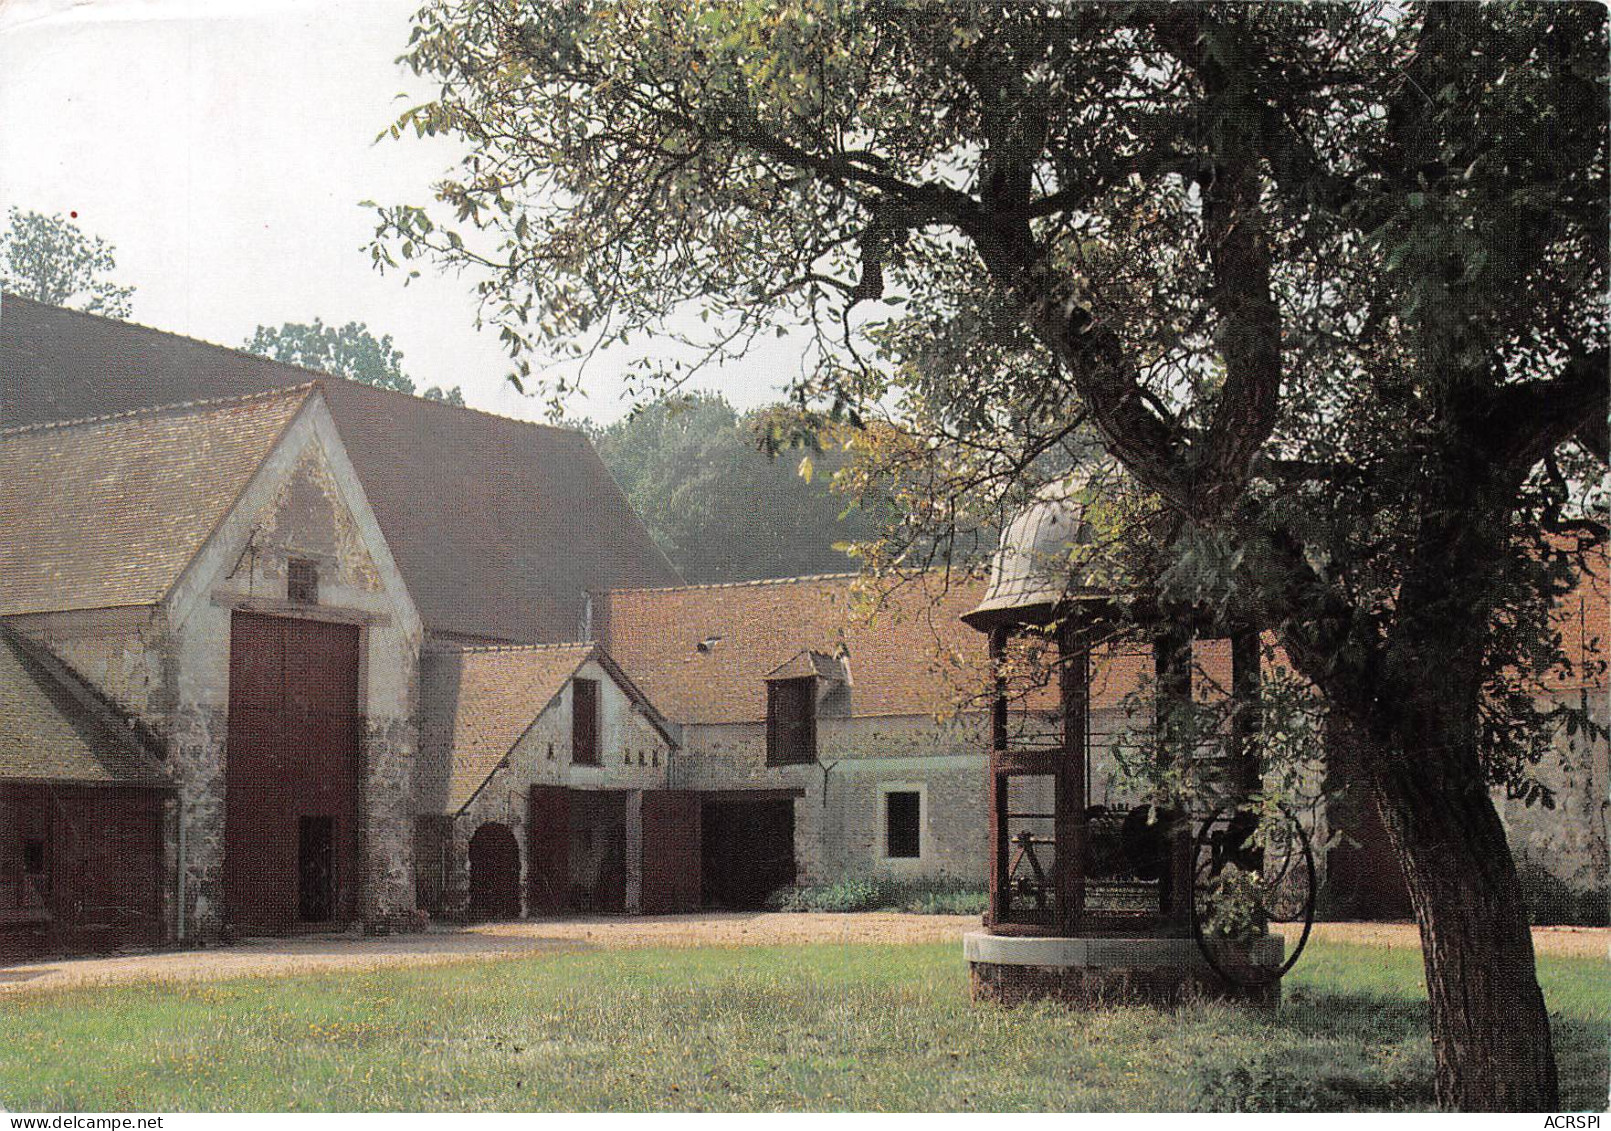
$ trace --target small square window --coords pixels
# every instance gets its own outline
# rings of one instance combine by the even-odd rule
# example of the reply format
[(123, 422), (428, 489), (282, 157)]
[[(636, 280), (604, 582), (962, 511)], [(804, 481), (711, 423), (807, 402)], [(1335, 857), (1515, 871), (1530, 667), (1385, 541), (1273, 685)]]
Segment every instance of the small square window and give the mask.
[(921, 794), (916, 791), (892, 791), (885, 794), (885, 854), (887, 858), (918, 858), (921, 854)]
[(287, 595), (289, 601), (304, 604), (318, 604), (318, 568), (316, 563), (307, 559), (294, 558), (289, 560), (287, 570)]

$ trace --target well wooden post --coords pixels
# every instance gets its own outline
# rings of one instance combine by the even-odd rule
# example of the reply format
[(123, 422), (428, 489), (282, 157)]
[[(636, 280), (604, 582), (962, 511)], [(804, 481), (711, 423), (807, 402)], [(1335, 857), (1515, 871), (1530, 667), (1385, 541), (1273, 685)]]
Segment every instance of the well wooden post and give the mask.
[(1007, 871), (1009, 860), (1007, 805), (1008, 799), (1007, 783), (1002, 764), (1007, 749), (1008, 731), (1007, 685), (1003, 667), (1008, 631), (1006, 627), (994, 627), (989, 634), (989, 651), (994, 677), (994, 695), (991, 720), (991, 745), (987, 760), (987, 799), (990, 850), (989, 903), (986, 925), (992, 928), (1010, 915), (1010, 889)]
[(1060, 667), (1060, 701), (1063, 727), (1061, 764), (1056, 777), (1055, 832), (1057, 843), (1055, 869), (1060, 931), (1065, 935), (1078, 935), (1083, 925), (1088, 852), (1086, 776), (1090, 677), (1089, 634), (1085, 626), (1064, 622), (1059, 635)]
[[(1157, 697), (1155, 722), (1160, 756), (1165, 768), (1185, 772), (1193, 756), (1191, 730), (1188, 725), (1191, 699), (1192, 636), (1190, 629), (1173, 624), (1155, 637), (1154, 652)], [(1176, 821), (1170, 832), (1167, 868), (1167, 895), (1159, 910), (1175, 929), (1183, 933), (1189, 931), (1191, 872), (1191, 830), (1189, 821), (1183, 818)], [(1184, 797), (1169, 798), (1170, 805), (1178, 810), (1184, 807)]]

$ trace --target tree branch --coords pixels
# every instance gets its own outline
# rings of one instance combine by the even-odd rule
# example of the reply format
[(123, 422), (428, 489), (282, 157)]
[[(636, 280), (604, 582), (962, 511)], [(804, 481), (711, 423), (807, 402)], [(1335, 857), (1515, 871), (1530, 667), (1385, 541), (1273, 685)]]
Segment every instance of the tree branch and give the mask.
[(1558, 376), (1548, 380), (1506, 385), (1496, 390), (1477, 424), (1478, 440), (1499, 464), (1523, 473), (1561, 444), (1575, 438), (1604, 462), (1605, 458), (1608, 413), (1611, 409), (1611, 385), (1607, 385), (1611, 353), (1602, 347), (1577, 355)]

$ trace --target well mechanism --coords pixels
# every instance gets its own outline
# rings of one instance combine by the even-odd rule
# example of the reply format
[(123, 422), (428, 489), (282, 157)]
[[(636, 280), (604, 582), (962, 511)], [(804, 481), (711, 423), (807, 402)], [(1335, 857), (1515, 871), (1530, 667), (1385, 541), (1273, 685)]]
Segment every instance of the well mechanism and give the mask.
[[(1008, 526), (994, 559), (987, 594), (963, 621), (988, 635), (996, 678), (986, 788), (989, 819), (989, 904), (982, 930), (964, 938), (975, 998), (1007, 1002), (1053, 997), (1076, 1005), (1131, 1000), (1171, 1002), (1186, 996), (1216, 996), (1272, 1004), (1312, 922), (1314, 873), (1307, 837), (1290, 813), (1260, 802), (1261, 784), (1255, 747), (1259, 717), (1261, 647), (1255, 624), (1206, 623), (1190, 609), (1163, 612), (1089, 584), (1076, 563), (1091, 537), (1076, 490), (1046, 492)], [(1229, 752), (1211, 774), (1177, 774), (1176, 781), (1216, 781), (1212, 794), (1124, 805), (1093, 805), (1090, 798), (1092, 650), (1121, 624), (1151, 644), (1155, 695), (1151, 740), (1156, 756), (1182, 765), (1199, 755), (1194, 736), (1168, 721), (1191, 709), (1193, 642), (1228, 637), (1232, 665)], [(1013, 681), (1011, 656), (1026, 645), (1051, 658), (1032, 709)], [(1290, 953), (1276, 920), (1298, 920), (1300, 933)]]

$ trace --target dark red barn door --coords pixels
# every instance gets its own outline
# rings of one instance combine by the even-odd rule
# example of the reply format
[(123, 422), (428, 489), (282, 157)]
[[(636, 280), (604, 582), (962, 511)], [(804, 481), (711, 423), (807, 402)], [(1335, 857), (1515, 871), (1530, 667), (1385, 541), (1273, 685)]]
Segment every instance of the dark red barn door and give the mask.
[(295, 928), (341, 925), (356, 915), (358, 871), (358, 693), (359, 627), (236, 612), (232, 618), (229, 731), (226, 765), (225, 881), (228, 918), (239, 930), (280, 932)]
[(647, 914), (663, 914), (698, 910), (701, 898), (701, 802), (696, 792), (681, 790), (644, 791), (642, 809), (642, 911)]
[(532, 915), (553, 915), (567, 911), (570, 880), (570, 857), (571, 819), (569, 790), (565, 787), (533, 785), (530, 792), (528, 834), (528, 907)]

